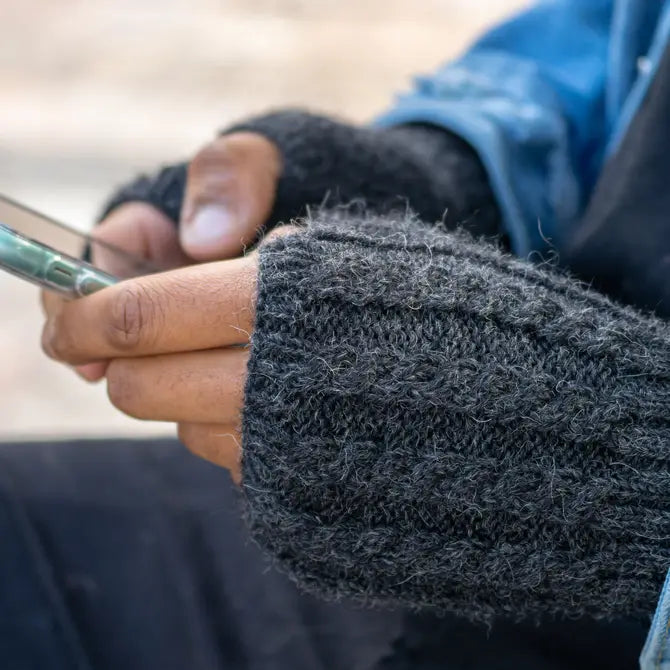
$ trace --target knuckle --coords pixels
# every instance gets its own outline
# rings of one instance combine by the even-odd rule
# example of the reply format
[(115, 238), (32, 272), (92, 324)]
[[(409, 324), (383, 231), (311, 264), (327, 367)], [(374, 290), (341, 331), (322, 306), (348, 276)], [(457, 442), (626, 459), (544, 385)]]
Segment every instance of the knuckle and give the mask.
[(231, 158), (225, 138), (220, 138), (207, 144), (196, 153), (191, 160), (188, 167), (188, 175), (190, 179), (198, 179), (210, 173), (214, 170), (218, 170), (229, 163)]
[(119, 291), (112, 303), (106, 330), (106, 339), (113, 349), (123, 351), (129, 351), (135, 349), (141, 345), (147, 345), (151, 343), (152, 333), (155, 333), (158, 327), (157, 318), (160, 313), (157, 304), (157, 297), (137, 284), (124, 287)]

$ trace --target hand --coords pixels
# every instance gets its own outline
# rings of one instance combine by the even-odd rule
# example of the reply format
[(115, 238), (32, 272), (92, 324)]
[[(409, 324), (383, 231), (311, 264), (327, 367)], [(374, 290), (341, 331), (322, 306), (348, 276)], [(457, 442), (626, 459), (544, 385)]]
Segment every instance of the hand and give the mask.
[(240, 481), (241, 438), (240, 429), (250, 339), (254, 321), (258, 260), (256, 252), (242, 258), (187, 267), (126, 281), (88, 297), (63, 303), (58, 311), (49, 315), (42, 337), (44, 351), (53, 359), (76, 366), (87, 365), (95, 361), (105, 361), (108, 393), (112, 403), (123, 412), (138, 419), (177, 422), (180, 438), (193, 452), (230, 470), (236, 483)]
[[(181, 267), (199, 261), (223, 259), (240, 255), (249, 244), (255, 241), (273, 206), (281, 167), (279, 153), (274, 144), (259, 134), (241, 132), (218, 138), (199, 151), (190, 162), (181, 219), (179, 229), (164, 213), (146, 203), (130, 202), (117, 207), (93, 232), (95, 237), (112, 244), (163, 269)], [(99, 267), (122, 279), (127, 273), (114, 257), (95, 247), (92, 261)], [(105, 375), (106, 363), (96, 361), (75, 369), (87, 381), (98, 381)], [(64, 299), (50, 292), (42, 292), (42, 302), (47, 319), (61, 311)]]
[[(95, 236), (149, 260), (163, 270), (198, 261), (222, 260), (240, 255), (248, 245), (256, 241), (260, 229), (266, 224), (274, 203), (281, 169), (281, 159), (277, 147), (269, 140), (257, 133), (239, 132), (217, 138), (198, 151), (188, 164), (186, 181), (178, 230), (170, 219), (158, 209), (143, 203), (131, 202), (118, 206), (94, 231)], [(94, 261), (104, 264), (107, 259), (94, 257)]]

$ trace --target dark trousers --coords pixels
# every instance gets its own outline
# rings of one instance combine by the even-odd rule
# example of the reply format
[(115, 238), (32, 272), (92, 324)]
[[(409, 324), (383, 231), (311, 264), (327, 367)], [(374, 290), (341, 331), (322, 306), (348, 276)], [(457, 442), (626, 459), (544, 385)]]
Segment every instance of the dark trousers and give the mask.
[(448, 617), (365, 610), (346, 603), (329, 604), (299, 593), (287, 578), (275, 570), (246, 535), (239, 514), (239, 494), (224, 471), (196, 458), (173, 440), (137, 441), (110, 440), (61, 443), (24, 443), (0, 445), (0, 670), (132, 670), (306, 669), (407, 668), (632, 668), (644, 637), (644, 625), (633, 623), (556, 622), (543, 625), (499, 623), (490, 630)]

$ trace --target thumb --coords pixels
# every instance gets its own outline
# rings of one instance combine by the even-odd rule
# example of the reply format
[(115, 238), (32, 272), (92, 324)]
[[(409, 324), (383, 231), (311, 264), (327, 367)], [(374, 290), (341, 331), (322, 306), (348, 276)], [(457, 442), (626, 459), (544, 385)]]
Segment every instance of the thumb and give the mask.
[(271, 141), (256, 133), (240, 132), (220, 137), (200, 150), (190, 163), (180, 225), (180, 240), (183, 250), (192, 258), (199, 261), (220, 260), (240, 255), (246, 247), (256, 241), (259, 230), (265, 225), (274, 205), (281, 164), (279, 150)]

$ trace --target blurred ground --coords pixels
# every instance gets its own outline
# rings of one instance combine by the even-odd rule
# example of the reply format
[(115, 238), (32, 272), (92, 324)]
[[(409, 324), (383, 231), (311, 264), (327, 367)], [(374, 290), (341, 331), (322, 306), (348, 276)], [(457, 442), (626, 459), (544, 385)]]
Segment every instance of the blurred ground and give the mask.
[[(273, 106), (302, 105), (363, 121), (387, 106), (392, 93), (405, 88), (409, 74), (427, 70), (458, 53), (479, 30), (526, 3), (521, 0), (95, 0), (1, 0), (0, 17), (0, 191), (72, 224), (87, 228), (103, 198), (113, 185), (161, 161), (184, 157), (208, 139), (216, 128), (238, 117)], [(171, 426), (136, 422), (122, 416), (108, 405), (103, 387), (90, 387), (77, 380), (72, 373), (48, 362), (38, 349), (40, 318), (34, 289), (0, 271), (0, 436), (91, 435), (166, 433)]]

